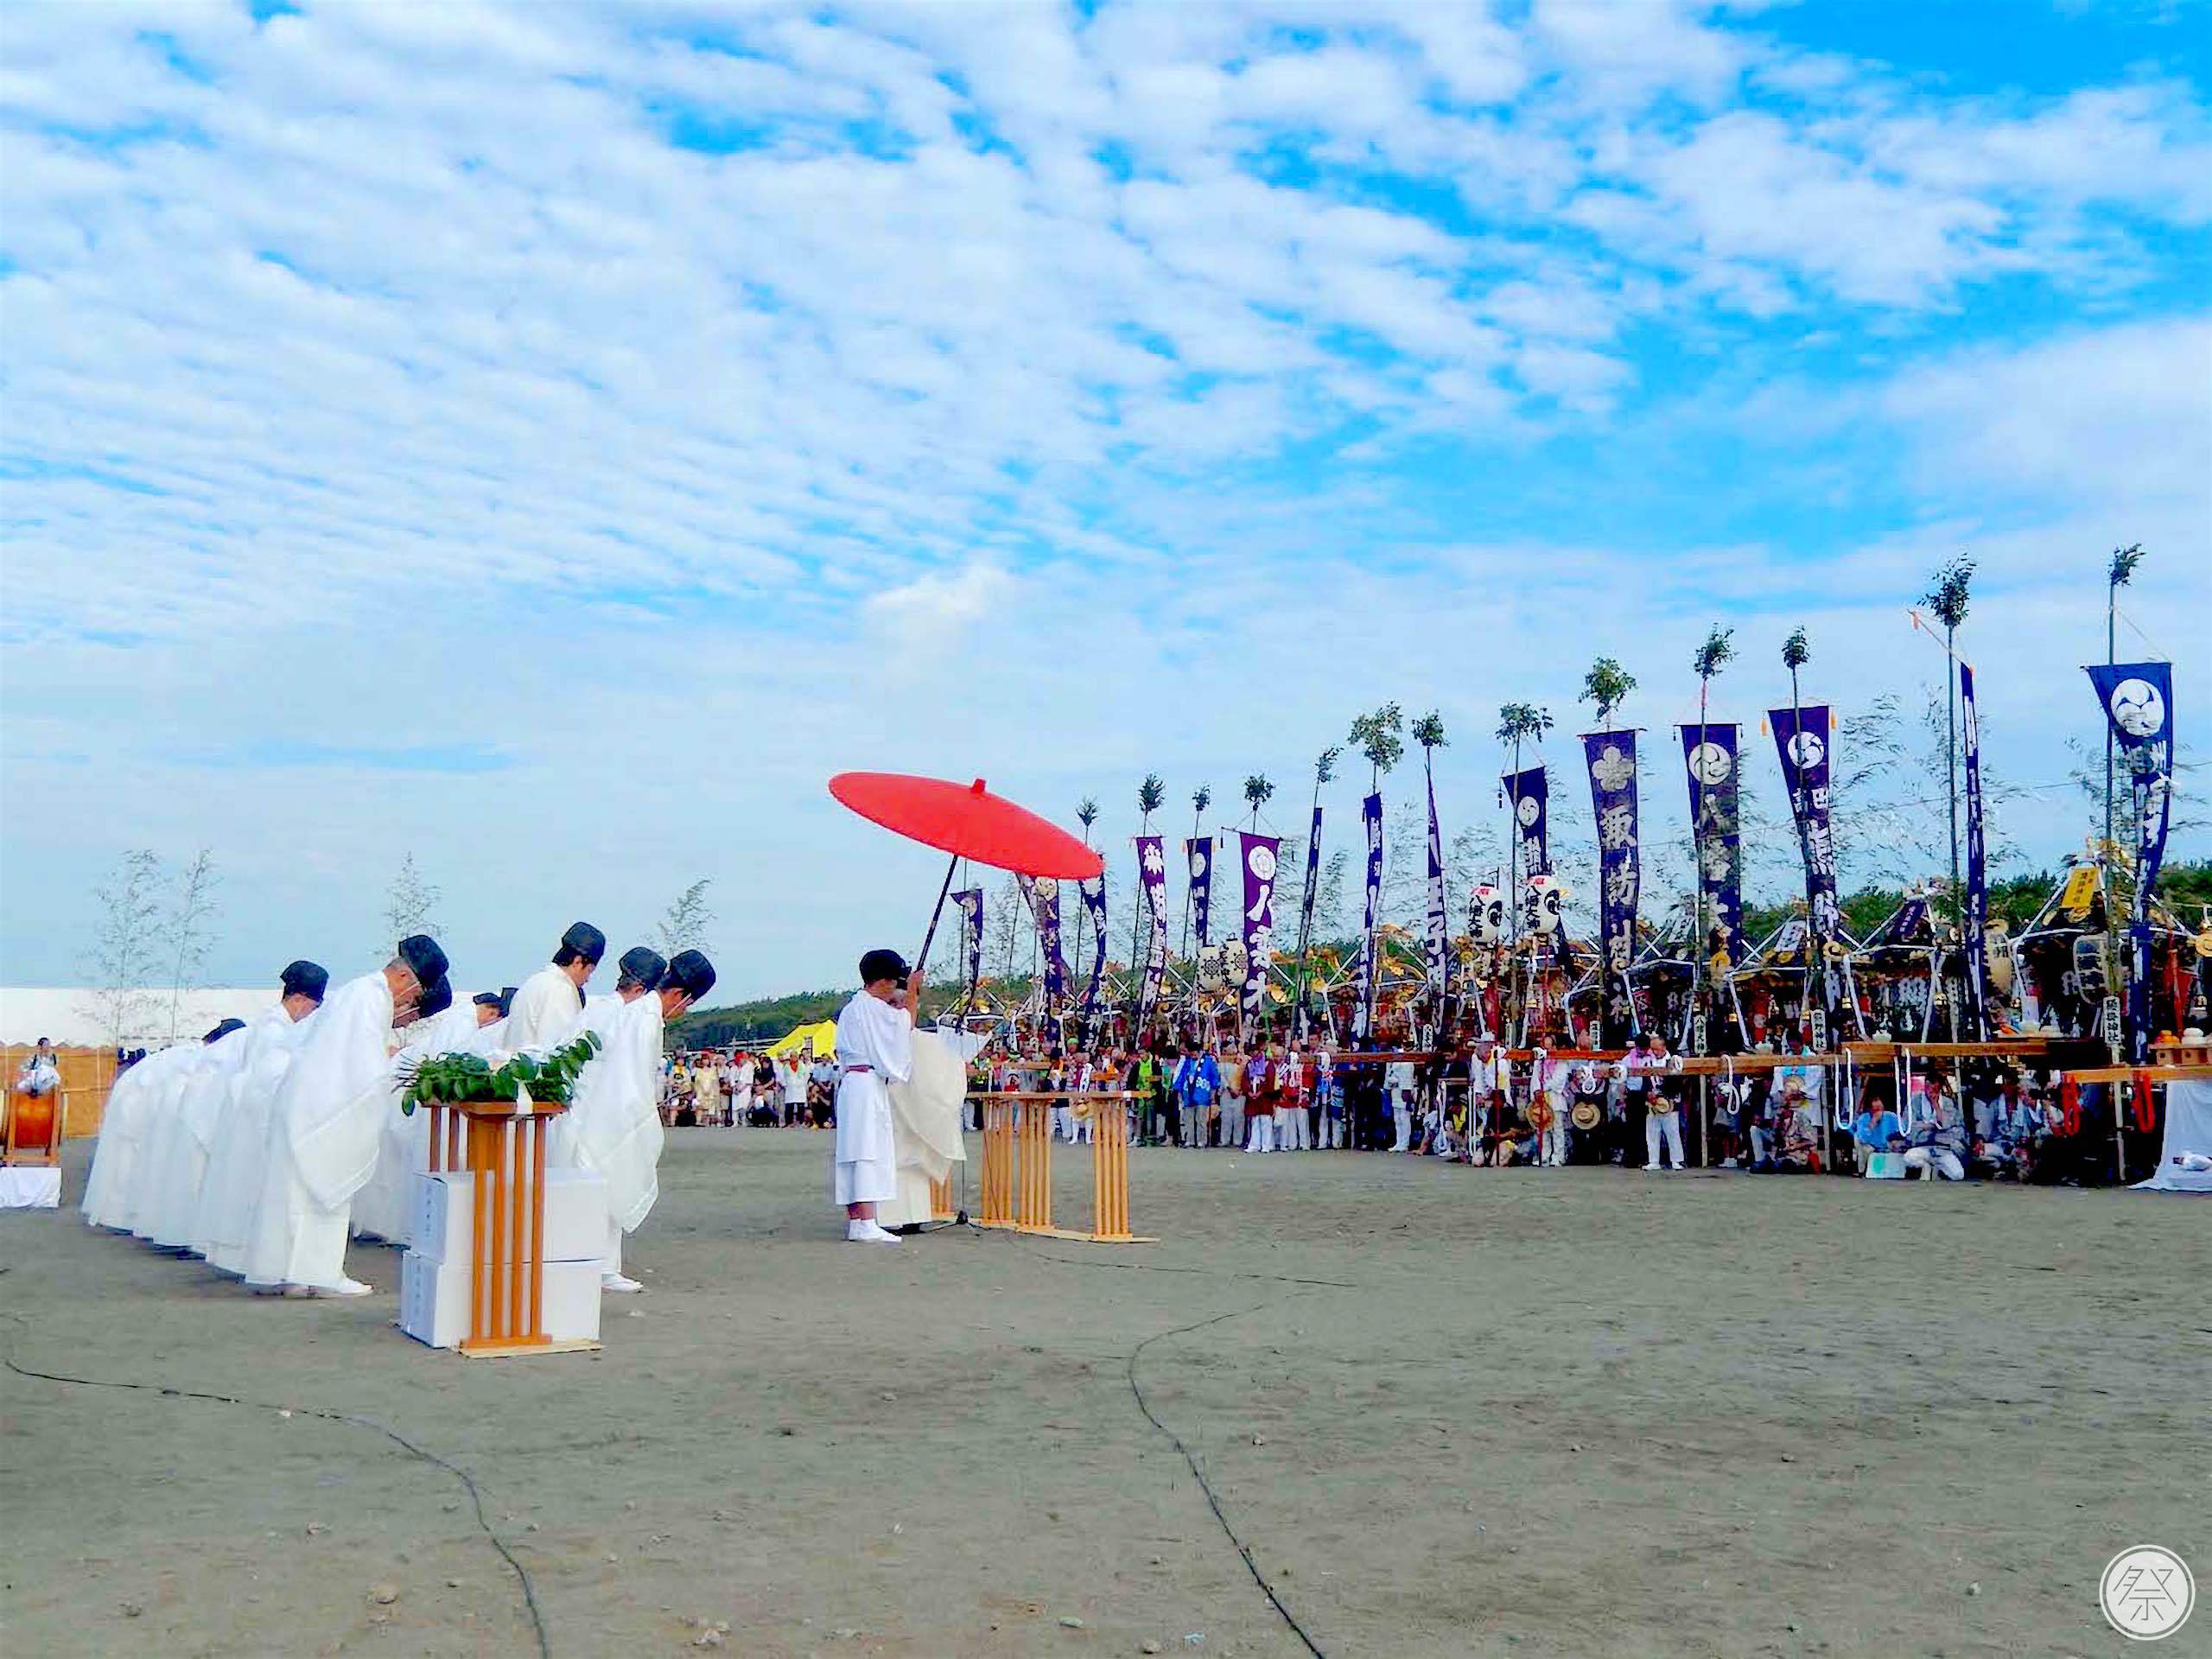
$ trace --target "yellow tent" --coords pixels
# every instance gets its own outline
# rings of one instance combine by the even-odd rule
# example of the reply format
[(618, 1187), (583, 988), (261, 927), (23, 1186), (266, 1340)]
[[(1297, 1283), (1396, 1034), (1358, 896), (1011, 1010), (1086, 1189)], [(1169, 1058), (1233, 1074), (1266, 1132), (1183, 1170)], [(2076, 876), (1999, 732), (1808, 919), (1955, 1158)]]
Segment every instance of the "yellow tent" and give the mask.
[(770, 1057), (779, 1058), (803, 1049), (810, 1049), (816, 1056), (835, 1058), (836, 1021), (825, 1020), (813, 1025), (801, 1025), (766, 1050)]

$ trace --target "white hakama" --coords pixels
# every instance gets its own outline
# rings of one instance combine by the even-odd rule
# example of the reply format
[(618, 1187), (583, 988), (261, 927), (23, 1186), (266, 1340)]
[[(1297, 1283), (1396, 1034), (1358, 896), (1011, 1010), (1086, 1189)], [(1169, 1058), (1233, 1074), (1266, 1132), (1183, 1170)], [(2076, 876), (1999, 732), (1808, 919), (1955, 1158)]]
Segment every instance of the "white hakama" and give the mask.
[(837, 1017), (836, 1050), (841, 1071), (836, 1100), (834, 1197), (838, 1206), (888, 1202), (899, 1195), (892, 1109), (887, 1085), (910, 1080), (912, 1068), (912, 1023), (910, 1013), (863, 993), (856, 994)]
[(575, 1084), (571, 1110), (559, 1121), (563, 1160), (601, 1174), (606, 1184), (609, 1228), (601, 1274), (610, 1279), (620, 1276), (623, 1236), (641, 1225), (658, 1198), (658, 1162), (665, 1136), (658, 1105), (664, 1023), (660, 996), (650, 991), (625, 1004), (608, 998), (593, 1001), (585, 1022), (601, 1036), (604, 1047), (585, 1067)]

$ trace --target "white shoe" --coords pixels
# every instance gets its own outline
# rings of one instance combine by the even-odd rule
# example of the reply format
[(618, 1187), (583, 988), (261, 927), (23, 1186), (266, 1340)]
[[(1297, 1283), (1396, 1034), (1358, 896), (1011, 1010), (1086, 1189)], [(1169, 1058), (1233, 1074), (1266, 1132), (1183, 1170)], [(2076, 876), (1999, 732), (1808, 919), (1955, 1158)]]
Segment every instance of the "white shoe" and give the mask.
[(372, 1294), (372, 1287), (363, 1282), (343, 1277), (335, 1287), (287, 1285), (283, 1292), (285, 1296), (296, 1299), (339, 1299), (361, 1297)]
[(602, 1292), (620, 1294), (638, 1294), (644, 1289), (641, 1282), (616, 1272), (603, 1274), (601, 1282)]
[(899, 1236), (883, 1229), (871, 1218), (849, 1222), (847, 1236), (848, 1241), (881, 1244), (899, 1244), (904, 1242)]
[(1659, 1172), (1662, 1166), (1655, 1162), (1649, 1162), (1641, 1167), (1646, 1172)]

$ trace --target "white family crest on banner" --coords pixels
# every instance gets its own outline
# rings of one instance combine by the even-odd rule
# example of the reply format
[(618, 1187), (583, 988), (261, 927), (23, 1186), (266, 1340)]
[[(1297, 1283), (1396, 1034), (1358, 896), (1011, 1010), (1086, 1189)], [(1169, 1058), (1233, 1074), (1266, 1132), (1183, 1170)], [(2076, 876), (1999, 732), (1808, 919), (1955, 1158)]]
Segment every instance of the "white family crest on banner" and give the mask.
[(1818, 766), (1826, 756), (1825, 741), (1817, 734), (1808, 731), (1800, 731), (1791, 737), (1789, 746), (1791, 761), (1801, 769), (1810, 770)]
[(2109, 705), (2112, 718), (2115, 725), (2130, 736), (2145, 740), (2156, 737), (2165, 724), (2164, 702), (2158, 689), (2144, 678), (2130, 677), (2114, 686)]
[(1697, 744), (1690, 753), (1689, 767), (1700, 783), (1710, 786), (1726, 782), (1733, 772), (1734, 760), (1728, 750), (1719, 744), (1707, 741)]

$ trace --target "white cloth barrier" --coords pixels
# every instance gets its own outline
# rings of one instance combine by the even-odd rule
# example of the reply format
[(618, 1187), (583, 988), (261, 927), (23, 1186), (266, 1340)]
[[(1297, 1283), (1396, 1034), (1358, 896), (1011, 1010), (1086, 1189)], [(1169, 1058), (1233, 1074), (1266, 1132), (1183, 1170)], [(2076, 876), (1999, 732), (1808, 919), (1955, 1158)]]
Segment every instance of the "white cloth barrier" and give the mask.
[(2169, 1084), (2165, 1089), (2162, 1150), (2156, 1173), (2148, 1180), (2136, 1184), (2134, 1190), (2202, 1193), (2212, 1193), (2212, 1082), (2179, 1081)]
[(61, 1188), (61, 1170), (56, 1166), (20, 1166), (0, 1167), (0, 1209), (58, 1209)]

